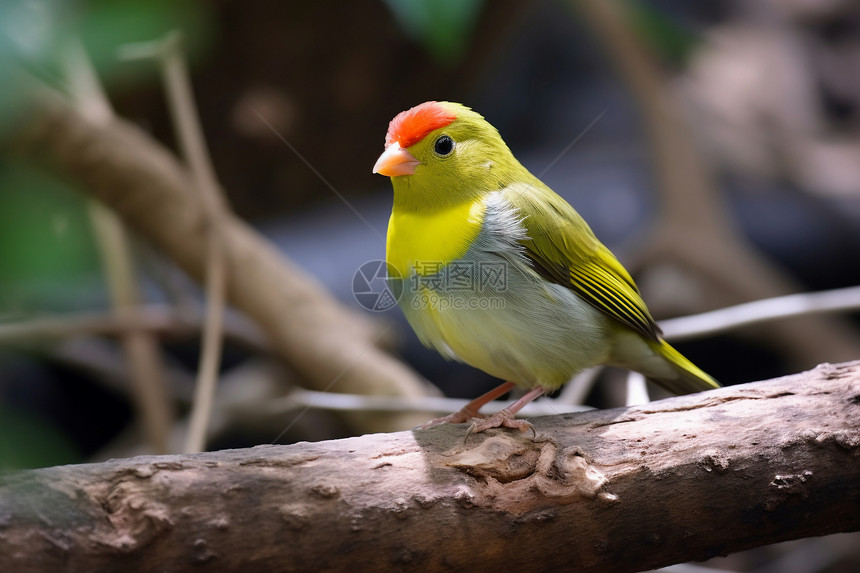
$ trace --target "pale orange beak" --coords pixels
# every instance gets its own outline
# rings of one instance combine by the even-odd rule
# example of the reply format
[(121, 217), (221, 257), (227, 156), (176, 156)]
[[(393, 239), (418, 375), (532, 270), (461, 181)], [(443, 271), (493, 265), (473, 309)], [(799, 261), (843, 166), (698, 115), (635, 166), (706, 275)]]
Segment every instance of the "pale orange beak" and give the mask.
[(421, 164), (415, 157), (395, 142), (390, 145), (379, 157), (373, 168), (373, 173), (377, 173), (391, 177), (414, 174), (416, 166)]

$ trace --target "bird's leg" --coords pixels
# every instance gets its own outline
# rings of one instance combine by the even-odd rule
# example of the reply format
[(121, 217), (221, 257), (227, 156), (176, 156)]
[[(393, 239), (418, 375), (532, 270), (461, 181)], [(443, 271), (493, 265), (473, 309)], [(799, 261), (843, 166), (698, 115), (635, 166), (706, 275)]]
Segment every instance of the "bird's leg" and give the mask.
[(483, 417), (479, 412), (480, 408), (489, 402), (509, 392), (516, 385), (512, 382), (506, 382), (475, 399), (470, 402), (458, 411), (448, 415), (431, 420), (415, 428), (416, 429), (425, 429), (445, 423), (459, 423)]
[(503, 427), (513, 428), (522, 431), (531, 430), (536, 435), (533, 425), (529, 422), (525, 420), (517, 420), (514, 418), (517, 412), (530, 402), (544, 394), (545, 390), (540, 386), (536, 386), (513, 403), (507, 407), (488, 417), (475, 421), (469, 429), (467, 437), (473, 433), (478, 433), (492, 428)]

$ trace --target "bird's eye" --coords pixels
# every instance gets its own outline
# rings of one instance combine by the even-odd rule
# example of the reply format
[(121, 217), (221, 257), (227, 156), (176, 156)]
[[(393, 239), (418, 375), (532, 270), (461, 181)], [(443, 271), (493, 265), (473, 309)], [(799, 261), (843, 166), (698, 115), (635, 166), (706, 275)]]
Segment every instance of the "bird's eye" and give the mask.
[(453, 150), (454, 146), (454, 142), (450, 136), (446, 135), (442, 135), (435, 141), (434, 146), (434, 152), (440, 156), (444, 157), (450, 155)]

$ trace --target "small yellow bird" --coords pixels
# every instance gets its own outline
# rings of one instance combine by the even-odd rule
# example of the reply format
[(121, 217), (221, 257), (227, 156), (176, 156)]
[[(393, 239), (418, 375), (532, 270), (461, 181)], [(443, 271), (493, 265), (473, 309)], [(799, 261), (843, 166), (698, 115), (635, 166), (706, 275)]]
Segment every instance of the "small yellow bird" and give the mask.
[[(476, 432), (500, 426), (530, 430), (531, 424), (513, 417), (528, 402), (563, 385), (582, 370), (602, 363), (634, 370), (673, 393), (682, 394), (717, 388), (719, 384), (660, 338), (661, 331), (649, 313), (631, 276), (571, 206), (519, 163), (496, 130), (481, 115), (458, 103), (429, 101), (399, 114), (390, 122), (383, 151), (372, 171), (390, 177), (395, 195), (388, 229), (386, 258), (392, 288), (401, 294), (398, 303), (422, 343), (450, 359), (459, 360), (507, 381), (451, 415), (429, 422), (422, 427), (476, 419), (471, 429)], [(482, 417), (478, 411), (483, 405), (511, 390), (515, 385), (529, 390), (519, 400), (492, 416)]]

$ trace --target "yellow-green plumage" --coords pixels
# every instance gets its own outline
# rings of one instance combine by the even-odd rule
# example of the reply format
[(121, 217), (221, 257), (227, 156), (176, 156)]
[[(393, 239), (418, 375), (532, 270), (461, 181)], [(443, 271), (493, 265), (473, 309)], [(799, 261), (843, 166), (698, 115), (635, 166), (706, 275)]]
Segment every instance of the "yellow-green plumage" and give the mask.
[[(444, 354), (526, 387), (540, 386), (548, 390), (558, 387), (583, 368), (604, 363), (633, 369), (676, 394), (716, 388), (718, 384), (660, 338), (660, 330), (648, 311), (632, 278), (572, 207), (523, 167), (514, 157), (495, 129), (478, 114), (457, 103), (429, 102), (399, 115), (391, 124), (386, 150), (374, 170), (392, 176), (394, 199), (387, 240), (387, 259), (393, 276), (403, 289), (400, 305), (421, 340)], [(480, 285), (481, 269), (504, 268), (505, 281)], [(465, 267), (471, 269), (473, 282), (455, 281)]]
[[(577, 212), (563, 199), (520, 166), (527, 180), (524, 186), (515, 186), (506, 191), (505, 195), (521, 215), (529, 239), (522, 242), (535, 267), (546, 279), (570, 288), (590, 304), (641, 336), (651, 350), (672, 365), (678, 378), (650, 375), (651, 379), (673, 393), (681, 394), (719, 387), (715, 381), (659, 337), (660, 330), (651, 316), (631, 276), (609, 250), (600, 242)], [(620, 355), (615, 363), (638, 371), (636, 363), (624, 363)]]

